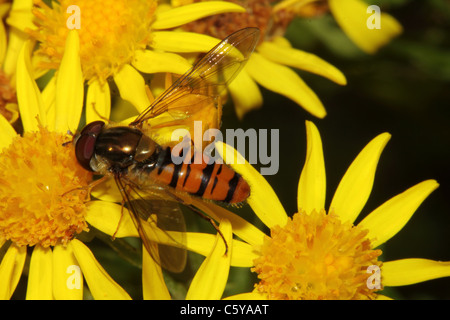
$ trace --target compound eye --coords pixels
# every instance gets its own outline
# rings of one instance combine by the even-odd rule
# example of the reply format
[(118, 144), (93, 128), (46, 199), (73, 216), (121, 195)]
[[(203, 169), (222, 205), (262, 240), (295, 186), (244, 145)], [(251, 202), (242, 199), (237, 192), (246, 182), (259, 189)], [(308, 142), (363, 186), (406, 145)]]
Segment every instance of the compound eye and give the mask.
[(98, 136), (105, 124), (103, 121), (95, 121), (85, 126), (81, 132), (76, 142), (75, 147), (75, 151), (76, 157), (80, 165), (84, 168), (89, 171), (93, 171), (90, 165), (90, 161), (95, 151), (95, 147), (96, 141)]

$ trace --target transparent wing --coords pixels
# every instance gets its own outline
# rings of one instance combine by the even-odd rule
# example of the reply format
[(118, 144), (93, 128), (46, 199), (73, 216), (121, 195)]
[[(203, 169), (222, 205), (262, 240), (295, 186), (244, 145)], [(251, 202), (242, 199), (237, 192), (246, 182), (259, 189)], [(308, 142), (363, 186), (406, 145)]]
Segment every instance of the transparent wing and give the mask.
[[(156, 188), (151, 190), (143, 190), (121, 178), (118, 174), (115, 180), (125, 202), (137, 230), (145, 248), (153, 259), (165, 269), (172, 272), (182, 272), (186, 264), (187, 254), (185, 247), (185, 233), (186, 229), (185, 224), (184, 217), (177, 202), (171, 201), (163, 192)], [(177, 237), (172, 236), (166, 231), (177, 231)]]
[(256, 46), (259, 38), (259, 29), (255, 28), (244, 28), (232, 34), (221, 42), (211, 50), (193, 66), (193, 68), (181, 77), (130, 124), (132, 126), (141, 126), (144, 122), (165, 112), (169, 112), (177, 119), (185, 119), (191, 115), (198, 112), (205, 106), (213, 104), (217, 106), (220, 94), (235, 77), (243, 67)]

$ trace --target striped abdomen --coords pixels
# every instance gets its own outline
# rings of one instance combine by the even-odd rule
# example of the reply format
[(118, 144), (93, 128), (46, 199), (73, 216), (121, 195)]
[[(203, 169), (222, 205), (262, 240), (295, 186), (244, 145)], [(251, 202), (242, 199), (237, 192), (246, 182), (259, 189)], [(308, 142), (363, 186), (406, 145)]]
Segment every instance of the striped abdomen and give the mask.
[(161, 150), (154, 165), (145, 169), (153, 180), (181, 191), (207, 199), (233, 204), (242, 202), (246, 200), (250, 193), (250, 188), (247, 182), (237, 173), (225, 164), (215, 163), (209, 164), (203, 161), (202, 153), (196, 153), (189, 164), (184, 163), (178, 164), (173, 163), (171, 157), (171, 149), (168, 147)]

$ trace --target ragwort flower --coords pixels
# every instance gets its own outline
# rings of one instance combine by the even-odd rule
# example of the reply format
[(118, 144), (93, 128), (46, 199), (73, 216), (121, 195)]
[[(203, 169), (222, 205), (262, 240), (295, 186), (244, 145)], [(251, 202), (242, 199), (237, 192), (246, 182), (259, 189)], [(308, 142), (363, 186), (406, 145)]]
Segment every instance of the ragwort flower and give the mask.
[[(30, 59), (31, 43), (27, 41), (18, 55), (17, 74), (17, 91), (19, 106), (24, 132), (23, 136), (19, 136), (9, 124), (4, 117), (0, 117), (1, 140), (0, 189), (1, 200), (0, 211), (0, 244), (8, 246), (0, 266), (0, 299), (10, 299), (24, 270), (28, 247), (32, 251), (28, 275), (26, 299), (81, 299), (83, 295), (83, 277), (86, 281), (94, 299), (130, 299), (129, 295), (111, 278), (97, 261), (88, 247), (74, 237), (84, 231), (88, 231), (86, 217), (91, 209), (91, 203), (87, 201), (89, 185), (92, 180), (92, 174), (83, 169), (76, 160), (74, 150), (69, 143), (73, 137), (67, 134), (67, 127), (78, 127), (77, 119), (67, 118), (66, 114), (69, 109), (76, 113), (82, 109), (82, 99), (72, 99), (66, 104), (60, 104), (54, 96), (55, 92), (47, 88), (41, 93), (35, 83)], [(78, 35), (75, 31), (68, 36), (66, 50), (61, 63), (61, 73), (69, 69), (75, 79), (81, 77), (81, 66), (77, 52), (78, 44)], [(55, 93), (65, 92), (72, 97), (73, 88), (71, 82), (56, 80)], [(56, 121), (63, 121), (66, 125), (66, 131), (59, 130)]]
[[(140, 72), (147, 73), (168, 72), (182, 74), (192, 66), (178, 54), (163, 52), (164, 47), (174, 28), (186, 23), (206, 16), (224, 12), (238, 12), (243, 10), (240, 6), (216, 1), (168, 10), (163, 6), (158, 7), (156, 0), (105, 1), (75, 0), (52, 1), (50, 6), (39, 0), (35, 0), (35, 8), (27, 8), (34, 13), (34, 18), (26, 19), (17, 12), (12, 12), (9, 23), (26, 31), (40, 44), (33, 56), (35, 65), (44, 72), (50, 69), (57, 69), (63, 56), (66, 39), (70, 29), (78, 29), (80, 40), (80, 48), (79, 52), (83, 74), (74, 85), (80, 86), (87, 79), (86, 113), (87, 123), (102, 118), (109, 118), (111, 101), (108, 79), (112, 78), (122, 98), (132, 103), (140, 113), (150, 104), (144, 79)], [(195, 47), (183, 48), (183, 42), (176, 44), (180, 50), (190, 50), (197, 52)], [(189, 43), (193, 40), (187, 36), (183, 41)], [(71, 79), (64, 79), (68, 81), (75, 81)]]
[[(253, 292), (237, 295), (230, 298), (309, 299), (382, 299), (386, 297), (378, 293), (383, 287), (408, 285), (450, 275), (450, 263), (423, 259), (406, 259), (386, 262), (379, 259), (381, 252), (378, 248), (401, 230), (428, 195), (439, 186), (435, 180), (423, 181), (387, 201), (369, 214), (356, 227), (353, 223), (364, 206), (370, 194), (379, 158), (383, 149), (390, 138), (387, 132), (376, 137), (363, 149), (350, 166), (339, 184), (327, 212), (325, 206), (326, 179), (321, 139), (317, 128), (308, 120), (307, 125), (307, 151), (306, 160), (298, 185), (298, 211), (292, 218), (288, 217), (276, 195), (264, 178), (245, 161), (235, 150), (225, 146), (224, 159), (250, 183), (252, 193), (247, 201), (261, 220), (271, 231), (270, 237), (241, 218), (224, 211), (207, 212), (219, 219), (228, 218), (233, 226), (233, 232), (253, 247), (233, 248), (233, 254), (246, 257), (240, 263), (251, 267), (258, 275), (260, 282), (256, 284)], [(216, 143), (218, 150), (222, 150), (222, 144)]]

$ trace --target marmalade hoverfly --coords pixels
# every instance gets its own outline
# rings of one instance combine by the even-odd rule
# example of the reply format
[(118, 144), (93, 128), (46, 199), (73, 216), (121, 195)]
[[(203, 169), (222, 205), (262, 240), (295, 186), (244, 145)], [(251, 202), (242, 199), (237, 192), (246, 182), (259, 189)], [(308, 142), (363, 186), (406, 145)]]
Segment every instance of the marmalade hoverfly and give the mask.
[[(146, 249), (154, 260), (169, 271), (182, 271), (186, 260), (186, 253), (183, 249), (155, 244), (148, 236), (143, 224), (151, 218), (162, 229), (171, 227), (175, 231), (185, 231), (184, 219), (178, 205), (181, 193), (189, 196), (231, 204), (244, 202), (250, 194), (250, 187), (244, 179), (226, 164), (215, 162), (209, 163), (201, 156), (202, 160), (176, 164), (172, 160), (172, 147), (168, 144), (157, 144), (154, 131), (166, 127), (170, 128), (183, 123), (188, 124), (208, 105), (219, 118), (213, 125), (219, 126), (221, 112), (221, 93), (240, 71), (253, 51), (258, 41), (260, 31), (256, 28), (246, 28), (233, 33), (213, 48), (186, 73), (176, 81), (133, 121), (127, 126), (111, 126), (102, 121), (95, 121), (88, 124), (73, 139), (76, 157), (81, 166), (100, 175), (113, 177)], [(151, 126), (151, 121), (164, 113), (169, 115), (171, 120)], [(199, 214), (201, 212), (191, 204), (184, 203)], [(202, 150), (198, 150), (191, 154), (192, 158), (197, 157)]]

